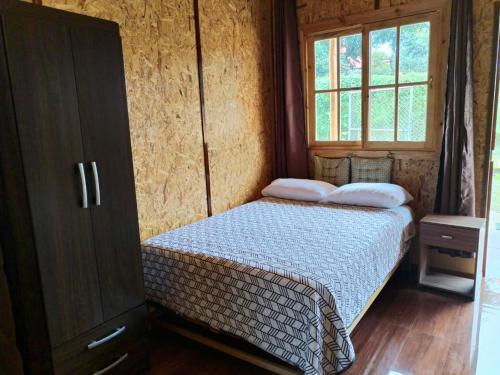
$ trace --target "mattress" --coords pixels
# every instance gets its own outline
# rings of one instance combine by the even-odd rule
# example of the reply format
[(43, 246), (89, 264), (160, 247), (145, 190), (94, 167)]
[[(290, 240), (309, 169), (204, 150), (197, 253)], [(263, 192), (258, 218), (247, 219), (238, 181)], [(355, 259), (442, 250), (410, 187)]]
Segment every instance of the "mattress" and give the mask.
[(158, 303), (183, 316), (208, 324), (211, 328), (237, 336), (310, 374), (333, 374), (348, 368), (355, 358), (355, 353), (347, 329), (362, 310), (370, 298), (404, 254), (406, 241), (413, 225), (407, 209), (384, 209), (311, 203), (270, 198), (265, 198), (146, 240), (142, 246), (146, 296), (147, 300)]
[(412, 210), (408, 205), (405, 205), (394, 208), (390, 209), (390, 210), (400, 214), (404, 223), (404, 227), (403, 234), (404, 241), (408, 241), (412, 239), (415, 235), (416, 231), (414, 221), (414, 215)]

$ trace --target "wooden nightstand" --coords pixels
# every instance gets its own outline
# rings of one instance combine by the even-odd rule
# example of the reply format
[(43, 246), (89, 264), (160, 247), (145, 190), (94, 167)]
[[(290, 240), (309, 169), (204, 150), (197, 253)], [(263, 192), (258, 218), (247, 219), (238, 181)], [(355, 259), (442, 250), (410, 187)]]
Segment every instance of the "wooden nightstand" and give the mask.
[[(485, 219), (461, 216), (441, 215), (427, 215), (420, 222), (420, 251), (419, 274), (419, 286), (429, 287), (451, 292), (466, 296), (474, 300), (476, 293), (480, 290), (482, 275), (482, 263), (484, 248), (484, 233)], [(473, 278), (468, 278), (442, 272), (438, 272), (430, 271), (428, 265), (429, 251), (435, 248), (458, 250), (473, 253), (475, 262)]]

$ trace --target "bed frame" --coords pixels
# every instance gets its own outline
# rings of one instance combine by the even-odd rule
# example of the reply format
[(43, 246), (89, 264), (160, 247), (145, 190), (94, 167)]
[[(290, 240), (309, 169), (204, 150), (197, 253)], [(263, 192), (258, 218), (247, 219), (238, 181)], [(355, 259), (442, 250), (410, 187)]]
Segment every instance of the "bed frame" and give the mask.
[(370, 307), (391, 278), (401, 264), (405, 261), (409, 263), (410, 262), (409, 257), (409, 252), (407, 252), (396, 264), (381, 284), (370, 297), (366, 305), (354, 320), (348, 329), (349, 336), (354, 332), (354, 331), (357, 326)]
[(229, 334), (215, 331), (201, 323), (182, 317), (174, 316), (172, 312), (168, 311), (164, 308), (159, 309), (165, 313), (153, 319), (153, 326), (156, 326), (213, 349), (252, 364), (261, 368), (277, 374), (288, 375), (294, 375), (303, 374), (300, 370), (276, 358), (253, 345), (246, 342), (239, 338)]
[[(181, 318), (159, 304), (152, 304), (152, 311), (151, 316), (153, 325), (162, 328), (186, 338), (254, 365), (277, 374), (284, 375), (292, 375), (303, 374), (300, 370), (278, 359), (273, 356), (235, 336), (225, 333), (218, 332), (213, 330), (203, 323), (189, 319), (185, 317)], [(350, 336), (352, 334), (365, 314), (396, 271), (406, 259), (409, 264), (409, 251), (396, 264), (381, 284), (371, 296), (365, 306), (347, 330)]]

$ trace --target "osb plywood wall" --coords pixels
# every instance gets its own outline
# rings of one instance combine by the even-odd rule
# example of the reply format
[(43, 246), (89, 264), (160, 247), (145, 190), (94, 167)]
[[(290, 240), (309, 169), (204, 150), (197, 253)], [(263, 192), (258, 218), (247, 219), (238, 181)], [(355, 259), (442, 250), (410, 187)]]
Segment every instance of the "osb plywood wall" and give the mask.
[(361, 13), (375, 8), (375, 0), (297, 0), (299, 25), (304, 24), (311, 23), (325, 19), (353, 14)]
[(272, 154), (273, 97), (272, 74), (272, 37), (271, 0), (201, 0), (200, 5), (200, 18), (206, 116), (206, 139), (209, 149), (213, 212), (218, 213), (258, 197), (260, 190), (271, 180)]
[[(114, 21), (119, 24), (123, 43), (128, 102), (140, 227), (142, 239), (205, 217), (207, 212), (197, 72), (193, 0), (42, 0), (44, 5)], [(269, 136), (272, 111), (270, 76), (271, 57), (270, 40), (271, 21), (267, 0), (201, 1), (201, 19), (203, 52), (206, 65), (204, 71), (206, 90), (208, 141), (210, 149), (210, 162), (215, 213), (256, 197), (262, 186), (270, 181)]]
[(417, 219), (421, 218), (427, 214), (433, 212), (436, 192), (437, 178), (439, 170), (439, 163), (434, 160), (395, 160), (393, 168), (393, 174), (392, 178), (393, 182), (405, 187), (415, 199), (410, 204), (415, 213)]
[[(485, 174), (484, 168), (486, 132), (488, 124), (488, 112), (490, 89), (492, 40), (493, 36), (494, 0), (473, 0), (474, 26), (473, 40), (474, 46), (474, 94), (475, 144), (476, 198), (478, 215), (483, 217), (484, 213), (481, 209), (484, 204), (484, 193), (481, 188)], [(407, 187), (417, 198), (415, 205), (418, 217), (432, 210), (439, 167), (439, 161), (421, 160), (403, 160), (395, 167), (394, 174), (395, 181)], [(299, 21), (300, 25), (321, 20), (375, 9), (375, 0), (297, 0)], [(380, 0), (380, 8), (406, 4), (416, 0)]]
[[(474, 36), (473, 34), (474, 52), (473, 56), (474, 62), (474, 99), (475, 141), (476, 188), (477, 193), (476, 197), (476, 205), (480, 208), (484, 208), (485, 200), (485, 192), (482, 191), (484, 178), (487, 178), (487, 171), (484, 166), (486, 156), (485, 149), (490, 146), (486, 144), (489, 110), (490, 100), (492, 65), (492, 50), (494, 34), (494, 0), (473, 0), (473, 16)], [(479, 215), (484, 216), (484, 210), (480, 210)]]

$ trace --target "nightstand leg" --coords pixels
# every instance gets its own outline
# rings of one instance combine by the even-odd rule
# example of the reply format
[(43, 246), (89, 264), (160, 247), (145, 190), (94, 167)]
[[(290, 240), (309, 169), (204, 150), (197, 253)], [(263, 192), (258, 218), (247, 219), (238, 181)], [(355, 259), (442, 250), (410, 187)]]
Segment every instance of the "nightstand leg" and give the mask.
[(419, 285), (421, 282), (425, 277), (427, 273), (428, 266), (429, 248), (428, 246), (422, 244), (420, 245), (419, 260)]
[(480, 231), (478, 247), (475, 258), (475, 274), (474, 289), (473, 293), (472, 300), (479, 299), (481, 292), (482, 283), (483, 275), (483, 267), (484, 245), (485, 247), (484, 239), (485, 235), (484, 234), (485, 230), (483, 227)]

